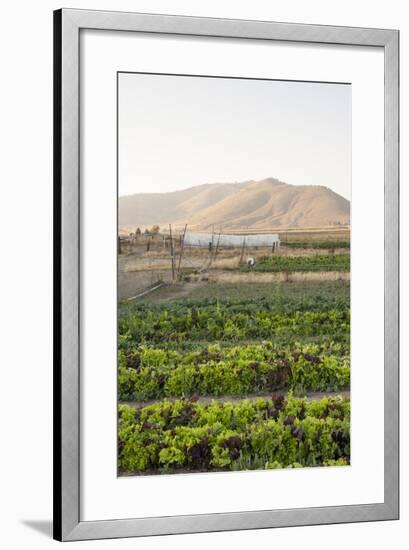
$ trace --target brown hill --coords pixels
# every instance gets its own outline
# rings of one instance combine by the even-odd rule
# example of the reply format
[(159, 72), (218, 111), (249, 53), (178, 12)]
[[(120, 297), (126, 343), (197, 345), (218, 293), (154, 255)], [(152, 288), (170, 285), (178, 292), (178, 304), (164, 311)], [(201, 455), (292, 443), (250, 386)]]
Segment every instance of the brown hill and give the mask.
[(188, 223), (190, 228), (207, 229), (214, 225), (225, 230), (274, 228), (287, 227), (299, 228), (332, 226), (350, 223), (350, 202), (328, 188), (321, 186), (300, 186), (290, 185), (273, 178), (263, 180), (226, 184), (207, 184), (169, 193), (139, 194), (119, 197), (119, 226), (149, 226), (155, 224), (161, 225), (171, 223), (178, 225)]

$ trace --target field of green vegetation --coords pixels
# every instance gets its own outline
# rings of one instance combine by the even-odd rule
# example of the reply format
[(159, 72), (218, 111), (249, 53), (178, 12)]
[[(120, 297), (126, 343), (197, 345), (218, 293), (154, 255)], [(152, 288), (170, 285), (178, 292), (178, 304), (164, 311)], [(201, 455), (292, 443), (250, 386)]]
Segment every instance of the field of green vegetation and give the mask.
[(138, 409), (125, 405), (119, 406), (119, 466), (124, 472), (145, 473), (172, 473), (176, 471), (193, 471), (234, 470), (333, 465), (346, 465), (349, 461), (349, 424), (350, 412), (349, 401), (339, 398), (324, 398), (319, 401), (311, 401), (278, 395), (269, 400), (261, 399), (251, 403), (248, 399), (236, 404), (213, 401), (209, 406), (190, 400), (164, 401)]
[(294, 241), (284, 241), (281, 245), (287, 248), (298, 249), (350, 249), (350, 240), (312, 240), (308, 241), (296, 240)]
[[(259, 272), (279, 272), (283, 271), (294, 272), (327, 272), (331, 271), (340, 272), (350, 271), (350, 254), (316, 254), (309, 256), (264, 256), (257, 260), (253, 270)], [(241, 268), (242, 271), (248, 271), (247, 265), (243, 265)]]
[[(253, 302), (259, 300), (264, 300), (274, 304), (288, 304), (293, 308), (302, 303), (306, 309), (317, 307), (316, 303), (323, 303), (329, 299), (337, 306), (338, 303), (342, 308), (345, 303), (349, 303), (349, 281), (337, 280), (322, 280), (320, 281), (294, 281), (284, 284), (280, 282), (273, 282), (268, 284), (253, 282), (241, 282), (240, 284), (227, 282), (210, 282), (204, 285), (192, 285), (185, 301), (213, 303), (220, 301), (239, 304), (246, 302)], [(169, 306), (175, 298), (175, 287), (165, 286), (156, 291), (143, 297), (143, 303), (147, 305), (167, 302)], [(130, 306), (126, 301), (120, 305), (121, 314)]]
[(193, 471), (214, 471), (336, 465), (349, 464), (349, 398), (333, 395), (312, 400), (304, 395), (316, 392), (339, 392), (348, 390), (350, 381), (350, 330), (349, 285), (346, 281), (325, 281), (321, 283), (230, 284), (210, 284), (200, 286), (185, 299), (172, 299), (165, 294), (156, 302), (153, 295), (143, 301), (120, 304), (118, 323), (118, 388), (119, 408), (118, 431), (119, 473), (124, 474), (151, 474)]

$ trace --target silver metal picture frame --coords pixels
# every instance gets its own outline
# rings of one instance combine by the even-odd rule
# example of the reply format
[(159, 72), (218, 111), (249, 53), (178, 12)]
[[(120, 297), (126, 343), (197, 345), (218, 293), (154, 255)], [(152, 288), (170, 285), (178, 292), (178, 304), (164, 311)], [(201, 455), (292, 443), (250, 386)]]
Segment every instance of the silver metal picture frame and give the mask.
[[(395, 30), (327, 26), (115, 12), (63, 9), (54, 12), (54, 529), (54, 538), (63, 541), (191, 533), (388, 520), (399, 519), (399, 229), (399, 32)], [(384, 425), (384, 503), (240, 512), (93, 521), (80, 521), (80, 353), (80, 207), (79, 147), (80, 107), (80, 29), (93, 29), (156, 34), (159, 41), (162, 34), (171, 34), (210, 37), (348, 45), (383, 48), (385, 65), (384, 94), (384, 231), (385, 288)]]

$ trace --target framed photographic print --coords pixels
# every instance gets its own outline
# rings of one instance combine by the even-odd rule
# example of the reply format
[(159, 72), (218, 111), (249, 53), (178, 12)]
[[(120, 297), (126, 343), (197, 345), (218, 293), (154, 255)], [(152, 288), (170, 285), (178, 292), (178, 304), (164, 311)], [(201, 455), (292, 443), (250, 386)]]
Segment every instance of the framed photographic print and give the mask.
[(55, 204), (54, 537), (60, 541), (398, 519), (398, 479), (398, 31), (65, 9), (54, 12), (54, 183)]

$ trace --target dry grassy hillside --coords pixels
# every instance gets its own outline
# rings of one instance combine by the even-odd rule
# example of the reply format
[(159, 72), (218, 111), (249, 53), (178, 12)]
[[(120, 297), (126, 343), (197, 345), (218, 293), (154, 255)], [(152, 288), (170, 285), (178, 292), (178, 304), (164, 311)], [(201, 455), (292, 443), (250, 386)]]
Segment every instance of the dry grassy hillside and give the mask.
[(190, 227), (205, 229), (215, 226), (222, 226), (224, 230), (243, 228), (252, 229), (271, 227), (319, 227), (350, 223), (350, 202), (325, 186), (300, 186), (290, 185), (273, 178), (263, 180), (226, 184), (208, 184), (170, 193), (136, 194), (119, 198), (119, 226), (125, 226), (175, 223), (177, 225), (188, 223)]

